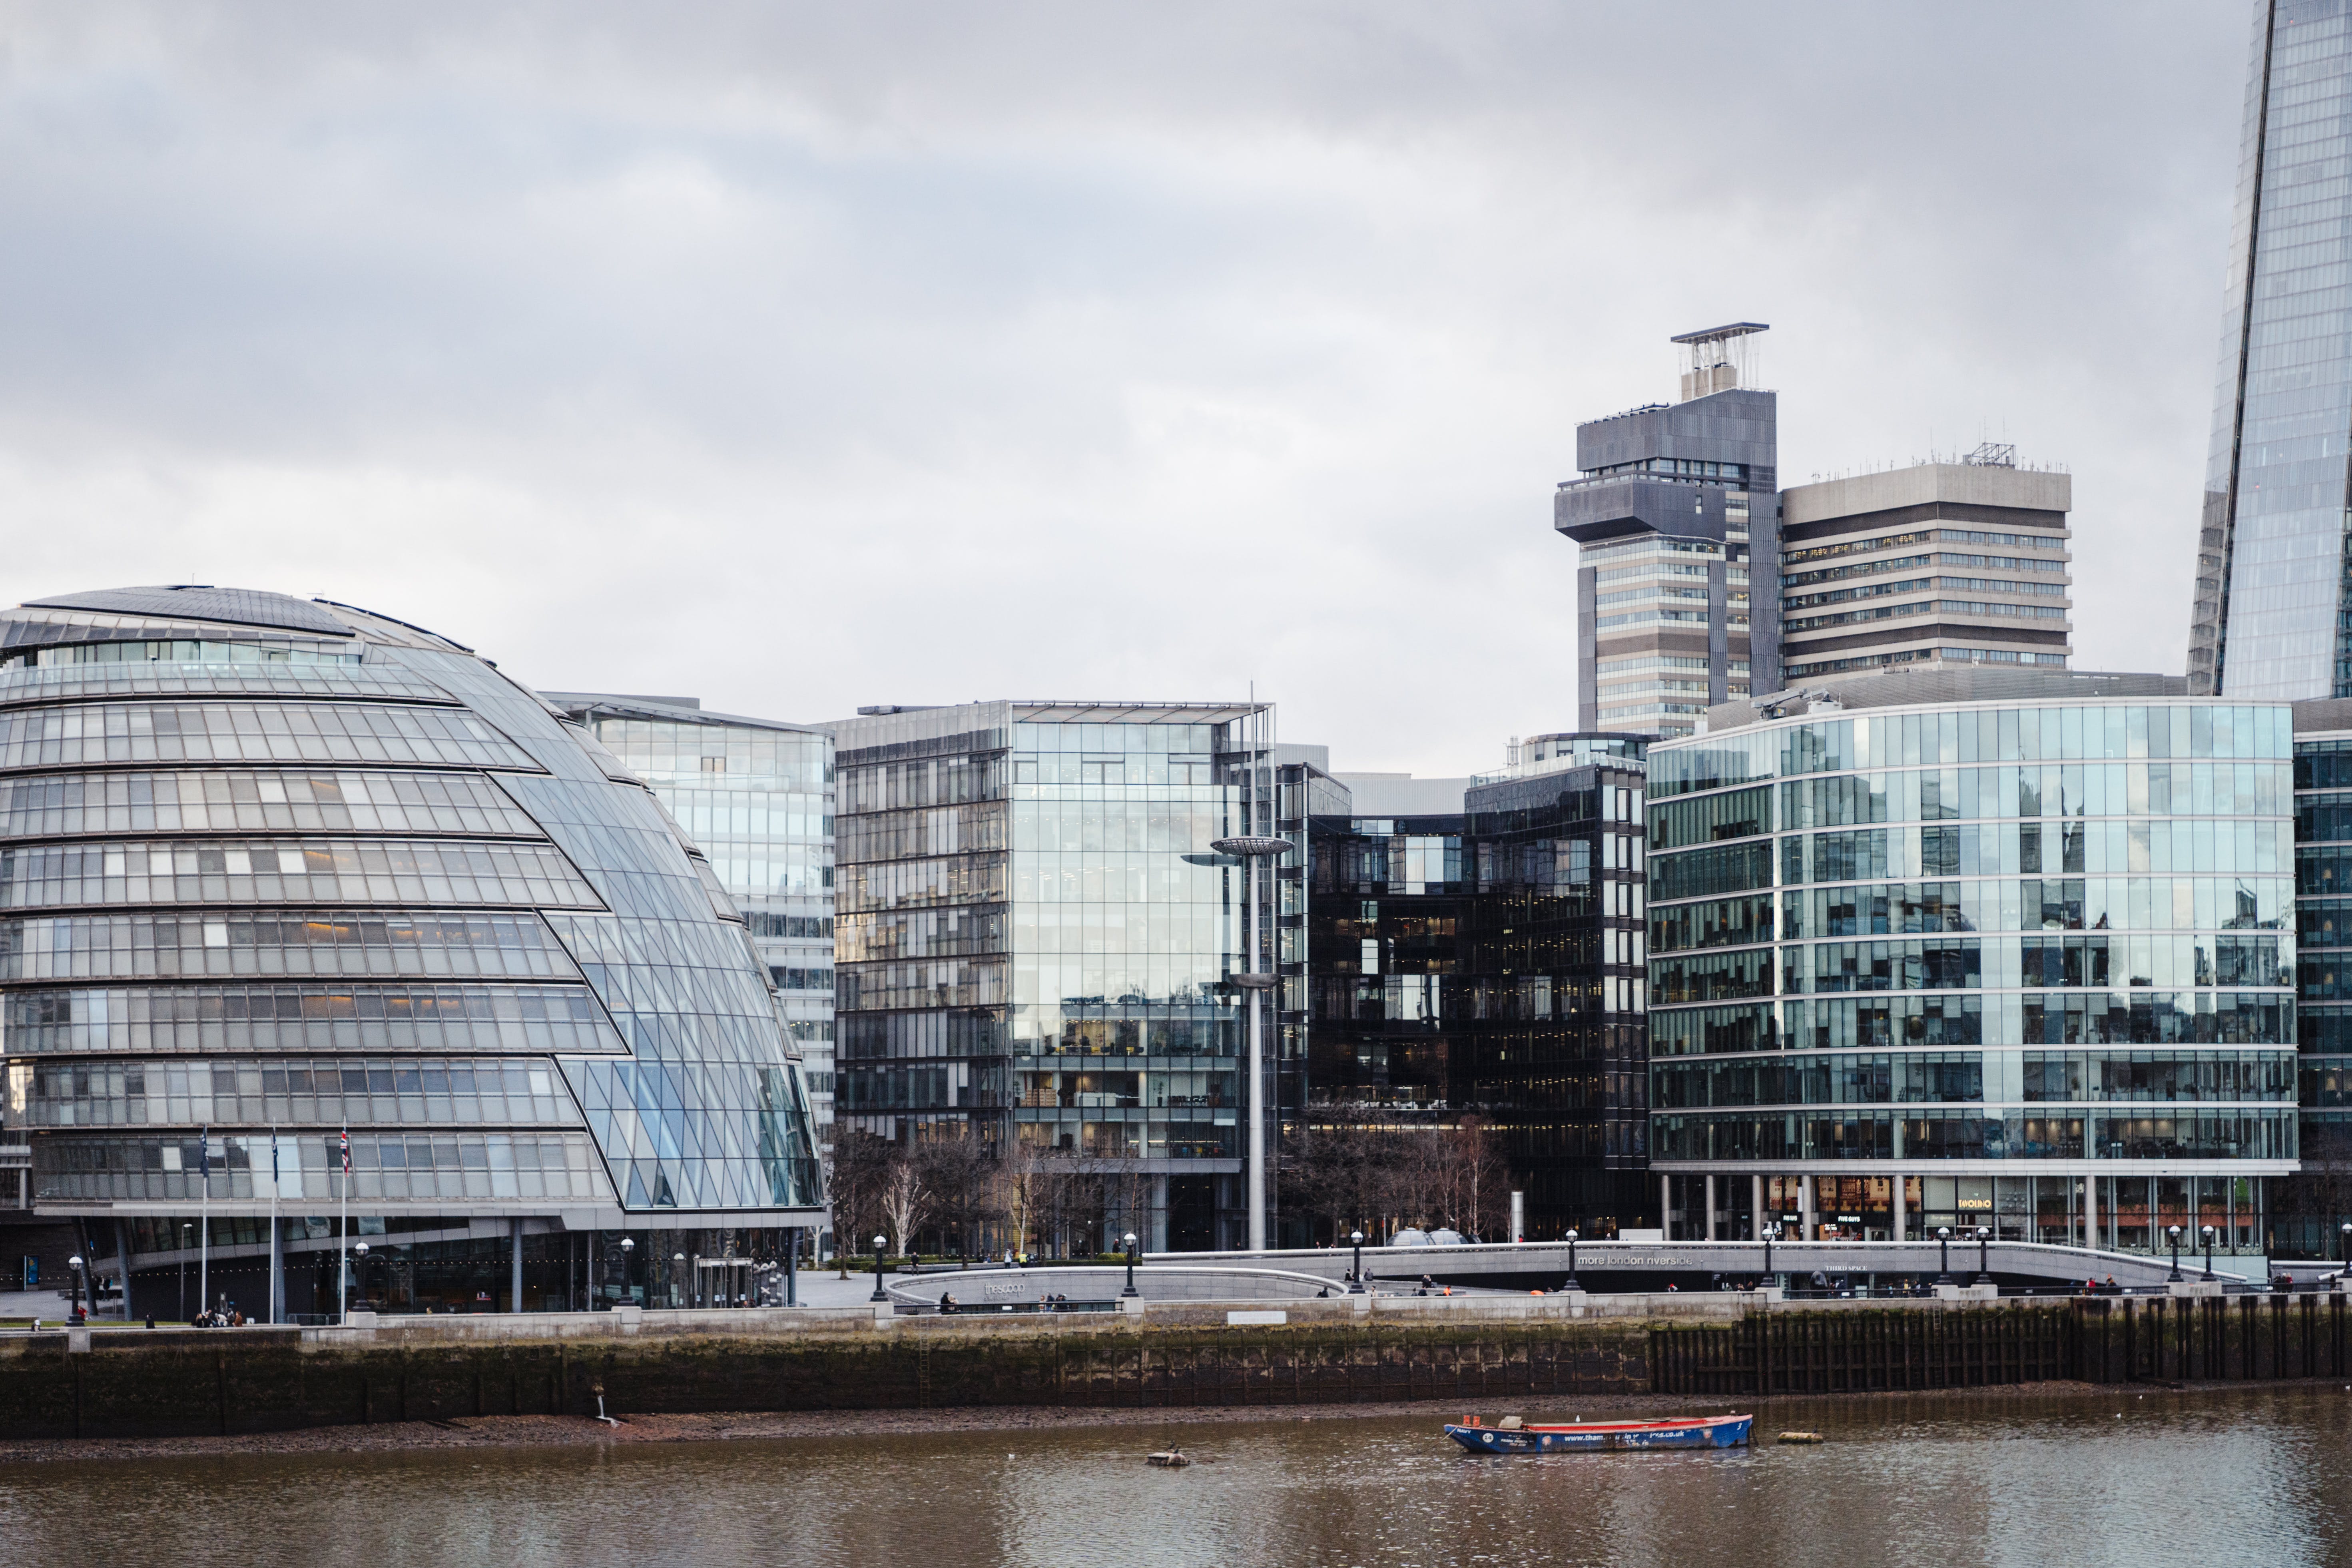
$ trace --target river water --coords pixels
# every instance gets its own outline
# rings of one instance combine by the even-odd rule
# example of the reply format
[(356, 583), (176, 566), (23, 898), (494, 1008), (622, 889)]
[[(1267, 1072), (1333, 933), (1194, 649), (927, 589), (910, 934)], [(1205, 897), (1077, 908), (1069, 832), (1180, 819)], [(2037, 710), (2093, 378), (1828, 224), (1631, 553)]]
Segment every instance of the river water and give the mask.
[[(2042, 1565), (2338, 1564), (2352, 1563), (2352, 1389), (1781, 1403), (1759, 1410), (1759, 1433), (1796, 1424), (1825, 1434), (1824, 1446), (1732, 1451), (1478, 1458), (1441, 1439), (1438, 1417), (1302, 1420), (714, 1443), (212, 1458), (0, 1468), (0, 1525), (13, 1565), (342, 1563), (569, 1568), (671, 1563), (1121, 1568), (1147, 1565), (1605, 1564), (1633, 1568)], [(1174, 1440), (1213, 1462), (1171, 1472), (1146, 1468), (1142, 1453)]]

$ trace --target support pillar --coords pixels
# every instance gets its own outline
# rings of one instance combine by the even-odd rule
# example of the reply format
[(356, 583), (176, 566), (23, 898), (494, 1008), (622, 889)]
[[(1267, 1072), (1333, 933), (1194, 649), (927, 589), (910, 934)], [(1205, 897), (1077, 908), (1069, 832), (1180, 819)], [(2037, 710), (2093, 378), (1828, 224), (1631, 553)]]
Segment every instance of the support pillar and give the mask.
[(1660, 1213), (1662, 1234), (1666, 1240), (1675, 1240), (1672, 1215), (1672, 1174), (1662, 1173), (1660, 1177), (1661, 1186), (1661, 1209)]
[(2103, 1240), (2099, 1228), (2098, 1177), (2086, 1175), (2083, 1180), (2084, 1202), (2082, 1207), (2084, 1247), (2093, 1250), (2100, 1250)]
[(122, 1317), (126, 1323), (131, 1321), (131, 1250), (130, 1247), (127, 1222), (118, 1217), (114, 1223), (122, 1284)]
[(1764, 1226), (1768, 1222), (1765, 1200), (1765, 1177), (1759, 1173), (1751, 1176), (1751, 1239), (1761, 1239)]
[(520, 1217), (510, 1220), (510, 1280), (509, 1312), (519, 1313), (523, 1310), (523, 1222)]
[(273, 1213), (269, 1221), (267, 1321), (275, 1325), (285, 1321), (285, 1296), (283, 1232), (279, 1218)]
[(1801, 1177), (1801, 1239), (1810, 1242), (1817, 1239), (1816, 1226), (1816, 1201), (1815, 1178), (1811, 1173), (1806, 1173)]
[(1705, 1202), (1706, 1205), (1705, 1239), (1711, 1241), (1717, 1239), (1717, 1176), (1710, 1173), (1704, 1176)]
[(1892, 1239), (1898, 1242), (1906, 1239), (1907, 1225), (1906, 1176), (1898, 1172), (1892, 1177)]

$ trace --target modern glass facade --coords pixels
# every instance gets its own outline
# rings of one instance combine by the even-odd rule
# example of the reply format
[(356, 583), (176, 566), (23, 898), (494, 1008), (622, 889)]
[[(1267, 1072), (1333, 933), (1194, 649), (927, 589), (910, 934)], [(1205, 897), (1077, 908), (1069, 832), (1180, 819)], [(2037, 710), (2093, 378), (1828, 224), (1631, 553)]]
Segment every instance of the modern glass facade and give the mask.
[(201, 1248), (193, 1229), (208, 1207), (224, 1276), (252, 1274), (239, 1304), (250, 1315), (331, 1310), (339, 1215), (380, 1241), (355, 1290), (388, 1310), (501, 1309), (707, 1297), (669, 1257), (766, 1254), (820, 1217), (823, 1201), (802, 1075), (765, 975), (714, 872), (642, 784), (587, 732), (457, 643), (349, 607), (235, 590), (143, 588), (65, 596), (0, 613), (0, 1009), (10, 1128), (28, 1144), (33, 1207), (79, 1226), (88, 1254), (134, 1274), (133, 1304), (174, 1310), (165, 1281)]
[(547, 694), (644, 780), (708, 861), (743, 917), (781, 1002), (788, 1029), (801, 1055), (818, 1142), (829, 1145), (834, 1115), (833, 740), (821, 729), (706, 711), (690, 700), (566, 692)]
[(1759, 721), (1743, 710), (1719, 710), (1717, 731), (1650, 752), (1652, 1160), (1671, 1194), (1676, 1235), (1751, 1234), (1759, 1215), (1835, 1236), (1932, 1235), (1936, 1226), (1996, 1224), (2001, 1236), (2138, 1249), (2158, 1247), (2163, 1226), (2214, 1225), (2231, 1251), (2264, 1247), (2264, 1181), (2295, 1170), (2292, 730), (2287, 705), (2188, 700), (2178, 679), (1981, 672), (1940, 677), (1979, 683), (1975, 700), (1916, 703), (1917, 678), (1895, 672), (1847, 679), (1803, 717)]
[[(843, 1122), (899, 1143), (961, 1135), (1087, 1163), (1120, 1205), (1101, 1223), (1135, 1229), (1148, 1251), (1242, 1247), (1245, 1005), (1230, 974), (1275, 972), (1273, 907), (1261, 910), (1262, 953), (1246, 953), (1240, 866), (1212, 849), (1216, 839), (1276, 828), (1267, 710), (1261, 705), (992, 702), (874, 711), (827, 726), (837, 741), (838, 1116)], [(1265, 1031), (1270, 1068), (1279, 1037), (1272, 1016)]]
[(2280, 1257), (2340, 1258), (2346, 1240), (2339, 1227), (2352, 1219), (2352, 700), (2330, 698), (2295, 704), (2294, 785), (2301, 1173), (2280, 1186), (2273, 1207), (2274, 1250)]
[(1525, 775), (1474, 784), (1460, 813), (1439, 816), (1318, 816), (1312, 828), (1309, 949), (1313, 1014), (1308, 1038), (1308, 1122), (1445, 1129), (1472, 1115), (1495, 1133), (1527, 1196), (1528, 1236), (1540, 1240), (1575, 1227), (1590, 1237), (1655, 1224), (1654, 1194), (1643, 1176), (1647, 1135), (1640, 748), (1622, 736), (1539, 736)]
[(2352, 203), (2352, 7), (2343, 0), (2257, 0), (2225, 299), (2217, 392), (2191, 618), (2189, 673), (2193, 689), (2248, 700), (2287, 700), (2352, 695), (2352, 596), (2347, 596), (2346, 431), (2352, 428), (2352, 251), (2345, 244)]

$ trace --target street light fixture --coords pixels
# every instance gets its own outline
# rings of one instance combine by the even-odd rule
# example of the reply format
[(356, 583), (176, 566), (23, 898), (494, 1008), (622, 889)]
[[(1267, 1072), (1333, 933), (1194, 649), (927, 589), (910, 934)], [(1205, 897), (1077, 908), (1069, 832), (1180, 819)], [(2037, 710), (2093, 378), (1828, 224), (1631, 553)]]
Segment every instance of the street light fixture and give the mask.
[(1126, 1256), (1126, 1283), (1121, 1294), (1123, 1298), (1137, 1298), (1139, 1294), (1134, 1279), (1134, 1271), (1138, 1258), (1138, 1237), (1133, 1232), (1128, 1232), (1122, 1237)]
[(2346, 1264), (2338, 1278), (2352, 1279), (2352, 1223), (2347, 1223), (2339, 1227), (2343, 1240), (2341, 1251)]
[(1773, 1276), (1771, 1251), (1773, 1242), (1782, 1235), (1782, 1226), (1779, 1221), (1770, 1221), (1759, 1227), (1759, 1235), (1764, 1246), (1764, 1279), (1769, 1281)]
[(373, 1303), (366, 1295), (364, 1268), (370, 1250), (369, 1245), (362, 1240), (353, 1244), (352, 1249), (357, 1263), (356, 1273), (362, 1301), (365, 1310), (373, 1310)]
[(1350, 1232), (1350, 1241), (1353, 1247), (1353, 1268), (1350, 1274), (1349, 1294), (1366, 1294), (1367, 1290), (1363, 1277), (1361, 1259), (1361, 1248), (1364, 1237), (1360, 1228)]
[(623, 1255), (623, 1277), (621, 1284), (623, 1301), (626, 1300), (629, 1288), (628, 1276), (628, 1268), (630, 1259), (635, 1246), (634, 1239), (625, 1236), (621, 1240), (619, 1245)]
[[(674, 1306), (679, 1295), (678, 1278), (684, 1275), (688, 1260), (687, 1255), (681, 1251), (673, 1254), (673, 1281), (670, 1289)], [(690, 1293), (688, 1299), (690, 1305)], [(846, 1278), (845, 1272), (843, 1277)]]
[(2184, 1279), (2179, 1267), (2179, 1249), (2181, 1228), (2178, 1224), (2167, 1226), (2167, 1234), (2169, 1241), (2171, 1255), (2171, 1268), (2168, 1277), (2168, 1282), (2180, 1282)]
[(1948, 1243), (1952, 1233), (1948, 1226), (1939, 1226), (1936, 1232), (1939, 1244), (1939, 1272), (1936, 1282), (1938, 1286), (1958, 1284), (1957, 1280), (1951, 1275), (1948, 1265)]
[[(1245, 835), (1213, 840), (1213, 850), (1239, 859), (1244, 873), (1244, 903), (1249, 972), (1228, 974), (1227, 980), (1248, 994), (1247, 1082), (1244, 1099), (1249, 1123), (1245, 1147), (1247, 1247), (1254, 1254), (1265, 1249), (1265, 1123), (1262, 1020), (1265, 994), (1280, 982), (1277, 967), (1257, 968), (1265, 956), (1260, 936), (1259, 862), (1289, 854), (1294, 847), (1284, 837)], [(1245, 803), (1255, 816), (1255, 803)]]
[(1977, 1285), (1991, 1285), (1995, 1283), (1990, 1272), (1987, 1259), (1990, 1239), (1992, 1233), (1990, 1226), (1979, 1226), (1977, 1229), (1977, 1237), (1979, 1243), (1979, 1271), (1973, 1283)]
[(70, 1321), (79, 1323), (86, 1320), (82, 1305), (82, 1275), (85, 1266), (85, 1259), (77, 1253), (68, 1258), (70, 1271), (69, 1281), (72, 1292)]
[(887, 1244), (887, 1237), (877, 1233), (873, 1238), (876, 1284), (868, 1301), (877, 1303), (885, 1302), (888, 1300), (882, 1284), (884, 1274), (884, 1250)]
[(1576, 1262), (1576, 1247), (1579, 1238), (1579, 1232), (1571, 1227), (1564, 1235), (1570, 1248), (1570, 1269), (1561, 1288), (1563, 1291), (1574, 1291), (1582, 1292), (1583, 1289), (1578, 1277)]
[(2216, 1227), (2209, 1224), (2200, 1227), (2205, 1252), (2205, 1266), (2202, 1279), (2209, 1282), (2214, 1279), (2212, 1259), (2216, 1238)]

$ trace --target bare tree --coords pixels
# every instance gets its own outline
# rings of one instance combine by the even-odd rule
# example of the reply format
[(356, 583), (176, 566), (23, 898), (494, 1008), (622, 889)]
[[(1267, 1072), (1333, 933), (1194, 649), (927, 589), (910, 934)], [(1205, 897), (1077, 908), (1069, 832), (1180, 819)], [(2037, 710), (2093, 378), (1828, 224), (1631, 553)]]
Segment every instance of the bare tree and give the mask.
[(981, 1250), (984, 1234), (995, 1225), (1000, 1214), (995, 1199), (1000, 1179), (1000, 1163), (995, 1147), (981, 1139), (963, 1133), (939, 1137), (917, 1145), (911, 1154), (930, 1201), (930, 1211), (944, 1233), (970, 1256)]
[(892, 1171), (903, 1159), (897, 1146), (864, 1130), (845, 1128), (838, 1131), (834, 1144), (830, 1194), (835, 1239), (835, 1254), (845, 1280), (847, 1258), (858, 1252), (881, 1219), (880, 1196)]
[(908, 1243), (927, 1214), (931, 1199), (923, 1173), (915, 1161), (902, 1159), (897, 1162), (883, 1183), (879, 1204), (887, 1219), (898, 1256), (907, 1256)]

